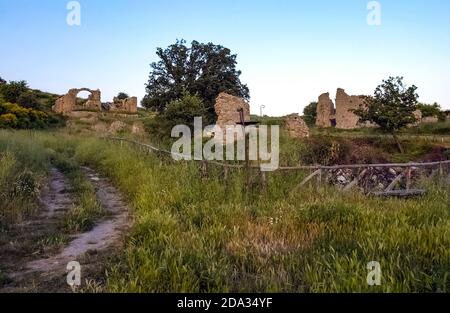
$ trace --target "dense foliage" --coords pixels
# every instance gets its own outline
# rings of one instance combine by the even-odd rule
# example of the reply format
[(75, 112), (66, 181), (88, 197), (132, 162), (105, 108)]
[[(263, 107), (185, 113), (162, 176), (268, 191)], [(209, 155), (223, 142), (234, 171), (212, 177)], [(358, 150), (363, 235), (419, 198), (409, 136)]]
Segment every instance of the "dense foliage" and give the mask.
[(303, 113), (303, 119), (309, 127), (310, 126), (314, 126), (316, 122), (317, 112), (317, 102), (311, 102), (309, 105), (304, 108)]
[(192, 129), (195, 117), (204, 116), (207, 109), (206, 108), (203, 102), (198, 96), (189, 94), (188, 92), (184, 91), (179, 99), (173, 100), (167, 105), (166, 109), (146, 124), (146, 128), (153, 134), (163, 137), (167, 137), (170, 136), (172, 128), (177, 125), (187, 125)]
[(124, 100), (130, 97), (129, 96), (127, 93), (123, 92), (119, 92), (117, 96), (118, 99), (120, 100)]
[(212, 43), (205, 44), (193, 41), (190, 47), (186, 46), (183, 39), (165, 49), (157, 48), (157, 55), (160, 60), (151, 64), (152, 69), (146, 89), (147, 93), (142, 102), (144, 107), (161, 112), (165, 110), (171, 101), (179, 99), (184, 91), (198, 95), (205, 105), (207, 109), (206, 113), (204, 117), (213, 122), (215, 116), (214, 107), (215, 99), (220, 92), (226, 92), (233, 95), (249, 99), (249, 90), (247, 86), (240, 81), (241, 72), (236, 69), (236, 55), (231, 54), (230, 50), (220, 45), (216, 45)]
[(24, 129), (56, 127), (65, 124), (62, 117), (51, 112), (49, 108), (54, 102), (55, 96), (38, 91), (29, 89), (26, 81), (20, 81), (16, 82), (12, 81), (8, 83), (4, 79), (0, 85), (0, 128)]
[(398, 148), (403, 152), (403, 148), (398, 140), (396, 133), (400, 130), (408, 125), (415, 123), (416, 119), (413, 112), (417, 110), (417, 103), (418, 95), (416, 92), (417, 86), (406, 87), (403, 82), (403, 77), (390, 77), (386, 80), (383, 80), (382, 84), (377, 87), (375, 91), (374, 96), (366, 97), (366, 107), (361, 107), (353, 112), (360, 117), (360, 121), (373, 123), (379, 126), (381, 130), (393, 135), (398, 144)]
[(445, 121), (446, 117), (444, 113), (442, 112), (441, 107), (438, 103), (429, 104), (419, 103), (416, 107), (422, 112), (422, 116), (423, 118), (430, 117), (436, 117), (441, 121)]

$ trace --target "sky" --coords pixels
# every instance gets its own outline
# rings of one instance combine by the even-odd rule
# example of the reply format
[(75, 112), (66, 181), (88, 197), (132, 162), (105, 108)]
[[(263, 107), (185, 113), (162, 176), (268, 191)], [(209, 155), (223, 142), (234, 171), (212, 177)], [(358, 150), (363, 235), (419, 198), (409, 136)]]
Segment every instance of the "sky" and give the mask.
[(368, 7), (369, 1), (361, 0), (270, 0), (107, 0), (80, 0), (80, 25), (68, 26), (67, 17), (72, 11), (67, 9), (68, 0), (0, 0), (0, 76), (7, 80), (26, 80), (32, 88), (63, 94), (71, 88), (85, 87), (102, 90), (102, 102), (110, 101), (119, 92), (123, 91), (140, 99), (145, 95), (145, 87), (150, 71), (150, 63), (158, 60), (155, 53), (157, 47), (166, 47), (181, 38), (189, 41), (212, 42), (229, 48), (237, 57), (237, 68), (242, 71), (241, 79), (250, 89), (250, 105), (252, 114), (259, 114), (262, 104), (264, 114), (275, 116), (301, 112), (308, 103), (317, 100), (320, 94), (327, 92), (334, 98), (337, 88), (343, 88), (351, 95), (372, 94), (377, 85), (390, 76), (403, 76), (407, 84), (417, 86), (421, 102), (438, 102), (444, 109), (450, 109), (450, 0), (380, 0), (380, 25), (369, 25), (367, 15), (377, 13)]

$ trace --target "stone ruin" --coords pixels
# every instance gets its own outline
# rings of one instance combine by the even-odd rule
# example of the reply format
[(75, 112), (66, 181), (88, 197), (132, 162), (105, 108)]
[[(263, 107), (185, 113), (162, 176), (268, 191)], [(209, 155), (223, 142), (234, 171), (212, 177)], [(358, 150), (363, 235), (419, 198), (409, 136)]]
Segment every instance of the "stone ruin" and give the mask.
[[(100, 90), (92, 90), (87, 88), (83, 88), (79, 89), (74, 88), (69, 90), (67, 94), (57, 99), (54, 106), (52, 108), (53, 112), (59, 113), (66, 114), (76, 109), (88, 109), (101, 110), (101, 94)], [(77, 104), (77, 94), (83, 91), (91, 92), (87, 101), (83, 104), (81, 106)]]
[[(359, 123), (359, 117), (351, 111), (365, 106), (365, 96), (350, 96), (346, 94), (344, 89), (338, 88), (336, 95), (336, 106), (330, 98), (329, 93), (322, 94), (319, 98), (317, 108), (316, 127), (323, 128), (335, 127), (339, 129), (354, 129), (366, 127), (375, 127), (377, 126), (370, 123)], [(437, 122), (437, 118), (423, 118), (420, 109), (413, 112), (416, 122), (413, 124), (408, 125), (408, 127), (412, 127), (417, 126), (421, 123), (432, 123)]]
[(285, 122), (285, 127), (290, 137), (295, 138), (305, 138), (309, 137), (309, 129), (305, 122), (304, 121), (299, 115), (300, 114), (291, 114), (286, 117)]
[[(52, 108), (53, 112), (64, 114), (69, 114), (74, 111), (79, 110), (86, 110), (101, 111), (105, 109), (112, 111), (117, 111), (133, 113), (137, 112), (137, 97), (132, 97), (122, 100), (114, 98), (114, 103), (110, 105), (106, 104), (106, 105), (101, 102), (101, 94), (100, 90), (92, 90), (88, 88), (73, 88), (68, 91), (68, 93), (61, 97), (56, 100), (55, 104)], [(90, 93), (86, 102), (78, 104), (77, 100), (77, 96), (81, 91), (86, 91)]]
[(116, 112), (122, 112), (137, 113), (137, 97), (131, 97), (124, 99), (120, 99), (116, 97), (113, 98), (113, 103), (107, 103), (105, 107), (107, 111)]
[(322, 128), (335, 127), (341, 129), (352, 129), (370, 126), (359, 123), (359, 117), (351, 111), (364, 106), (365, 100), (365, 96), (351, 96), (346, 93), (344, 89), (338, 88), (336, 95), (336, 106), (330, 98), (329, 93), (325, 93), (320, 96), (317, 107), (317, 111), (316, 126)]
[(234, 140), (241, 140), (244, 138), (242, 133), (235, 133), (236, 125), (241, 122), (241, 118), (240, 113), (238, 110), (243, 109), (243, 114), (244, 122), (250, 122), (250, 108), (248, 103), (242, 98), (238, 97), (223, 92), (218, 95), (214, 108), (217, 116), (216, 125), (221, 128), (222, 132), (222, 136), (221, 138), (217, 132), (217, 128), (213, 128), (212, 132), (216, 140), (220, 141), (225, 142), (227, 133), (234, 132)]
[(230, 95), (226, 93), (222, 92), (218, 96), (214, 107), (217, 117), (216, 125), (221, 127), (222, 129), (226, 129), (227, 126), (236, 126), (240, 121), (240, 114), (238, 111), (239, 109), (243, 109), (245, 123), (250, 121), (250, 108), (248, 103), (242, 98)]

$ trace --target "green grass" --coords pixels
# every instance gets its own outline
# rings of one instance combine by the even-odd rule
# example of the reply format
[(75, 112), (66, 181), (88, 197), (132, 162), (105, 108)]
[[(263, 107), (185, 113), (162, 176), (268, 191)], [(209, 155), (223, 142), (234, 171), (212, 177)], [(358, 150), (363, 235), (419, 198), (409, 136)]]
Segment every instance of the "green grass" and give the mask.
[[(161, 160), (155, 156), (141, 153), (126, 145), (122, 146), (93, 138), (79, 138), (41, 133), (34, 137), (46, 147), (60, 149), (76, 162), (94, 167), (110, 178), (126, 196), (131, 205), (134, 224), (126, 238), (124, 247), (107, 267), (106, 290), (125, 292), (356, 292), (448, 292), (450, 287), (450, 193), (448, 185), (440, 185), (436, 182), (426, 182), (428, 193), (425, 197), (412, 200), (386, 199), (373, 198), (357, 193), (344, 194), (328, 186), (317, 190), (307, 187), (291, 192), (304, 174), (269, 173), (269, 189), (263, 193), (255, 174), (251, 189), (243, 191), (243, 173), (234, 171), (225, 182), (220, 169), (210, 168), (207, 177), (203, 176), (197, 165), (190, 163), (177, 163)], [(369, 287), (366, 282), (368, 271), (365, 266), (372, 261), (379, 261), (382, 272), (382, 286)]]
[(45, 136), (41, 143), (47, 150), (52, 152), (50, 157), (52, 165), (56, 167), (64, 176), (68, 181), (70, 188), (70, 192), (75, 196), (75, 207), (68, 211), (65, 215), (62, 221), (62, 228), (67, 233), (81, 232), (90, 230), (95, 224), (97, 220), (106, 216), (107, 214), (105, 210), (97, 199), (95, 188), (85, 175), (79, 163), (73, 159), (73, 142), (70, 140), (60, 141), (58, 136)]
[(0, 208), (0, 226), (7, 227), (14, 225), (39, 212), (40, 206), (38, 199), (41, 189), (51, 165), (59, 169), (68, 180), (75, 202), (75, 207), (66, 213), (61, 226), (65, 233), (72, 233), (91, 229), (94, 225), (96, 220), (105, 216), (106, 212), (97, 200), (94, 187), (85, 176), (78, 163), (69, 156), (72, 151), (65, 146), (67, 142), (58, 142), (58, 138), (54, 136), (46, 136), (45, 140), (37, 141), (43, 138), (32, 132), (12, 132), (0, 131), (0, 192), (3, 202)]
[(0, 131), (0, 197), (1, 201), (0, 206), (0, 230), (7, 228), (12, 224), (18, 223), (37, 212), (39, 208), (38, 201), (39, 189), (44, 179), (49, 166), (48, 154), (45, 148), (40, 144), (33, 141), (33, 136), (27, 137), (19, 137), (13, 136), (14, 132), (4, 131)]

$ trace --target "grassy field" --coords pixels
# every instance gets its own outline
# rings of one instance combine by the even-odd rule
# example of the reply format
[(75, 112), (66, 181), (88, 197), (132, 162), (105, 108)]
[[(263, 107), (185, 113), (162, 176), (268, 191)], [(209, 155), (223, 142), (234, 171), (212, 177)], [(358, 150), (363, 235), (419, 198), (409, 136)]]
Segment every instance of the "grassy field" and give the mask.
[[(134, 225), (126, 236), (124, 249), (109, 261), (103, 290), (126, 292), (278, 292), (448, 292), (450, 287), (450, 191), (448, 185), (441, 185), (437, 182), (426, 182), (428, 193), (425, 197), (413, 200), (383, 199), (368, 197), (357, 192), (345, 194), (331, 187), (324, 187), (318, 190), (306, 188), (291, 192), (304, 174), (269, 174), (269, 189), (264, 194), (255, 177), (251, 189), (243, 193), (243, 174), (234, 171), (225, 182), (219, 169), (209, 168), (207, 178), (193, 163), (175, 163), (138, 152), (134, 148), (110, 143), (94, 138), (79, 138), (46, 133), (1, 132), (0, 141), (2, 160), (0, 174), (9, 168), (5, 158), (27, 157), (22, 162), (41, 176), (48, 167), (47, 151), (56, 151), (77, 164), (91, 166), (110, 178), (127, 197), (133, 212)], [(366, 280), (368, 274), (367, 265), (371, 260), (381, 263), (382, 286), (368, 287)]]

